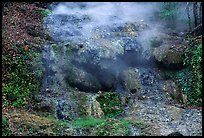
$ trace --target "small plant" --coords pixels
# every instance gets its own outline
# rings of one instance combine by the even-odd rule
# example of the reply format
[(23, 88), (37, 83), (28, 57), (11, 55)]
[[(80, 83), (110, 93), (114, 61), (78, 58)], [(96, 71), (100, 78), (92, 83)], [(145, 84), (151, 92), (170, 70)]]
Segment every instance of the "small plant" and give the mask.
[(45, 10), (41, 10), (41, 14), (45, 17), (52, 13), (50, 10), (46, 9)]

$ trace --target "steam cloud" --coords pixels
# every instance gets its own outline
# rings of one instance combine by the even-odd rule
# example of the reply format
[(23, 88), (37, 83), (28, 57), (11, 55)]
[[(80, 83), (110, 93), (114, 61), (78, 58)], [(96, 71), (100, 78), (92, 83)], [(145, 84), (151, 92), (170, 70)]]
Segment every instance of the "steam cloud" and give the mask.
[(66, 2), (64, 3), (60, 3), (56, 6), (53, 9), (53, 13), (56, 14), (67, 14), (72, 15), (70, 14), (81, 15), (87, 15), (91, 18), (91, 22), (90, 22), (83, 27), (90, 31), (92, 27), (93, 28), (97, 26), (106, 25), (113, 25), (116, 23), (120, 23), (133, 22), (142, 20), (148, 23), (152, 22), (153, 15), (157, 10), (158, 12), (158, 3), (151, 3), (125, 2), (116, 2), (118, 3), (110, 2), (80, 2), (82, 3), (74, 2)]
[[(128, 2), (116, 2), (118, 3), (110, 2), (62, 2), (52, 6), (52, 11), (54, 16), (48, 16), (47, 21), (48, 29), (52, 30), (53, 36), (59, 38), (59, 41), (67, 41), (71, 40), (72, 42), (81, 43), (90, 51), (97, 51), (97, 44), (89, 44), (93, 42), (91, 38), (96, 34), (94, 32), (96, 28), (101, 27), (104, 35), (112, 36), (107, 34), (110, 33), (110, 29), (117, 28), (117, 25), (123, 25), (126, 23), (134, 23), (139, 21), (148, 24), (149, 28), (139, 32), (141, 33), (137, 38), (137, 42), (139, 42), (145, 52), (147, 50), (150, 48), (148, 41), (153, 37), (157, 36), (158, 32), (162, 32), (163, 23), (159, 22), (156, 17), (157, 17), (160, 10), (160, 3), (156, 3)], [(105, 70), (101, 70), (101, 72), (95, 75), (100, 79), (101, 83), (112, 78), (107, 78), (110, 76), (113, 74), (117, 74), (118, 70), (121, 70), (126, 67), (129, 67), (129, 62), (136, 59), (137, 60), (133, 62), (140, 62), (141, 56), (134, 53), (130, 56), (128, 55), (127, 57), (119, 59), (117, 63), (111, 63), (110, 60), (103, 60), (99, 61), (103, 64), (106, 64), (109, 68)], [(94, 69), (97, 70), (97, 67), (93, 69), (89, 69), (90, 65), (83, 66), (82, 68), (88, 72), (95, 72)], [(140, 47), (136, 44), (130, 44), (136, 47)], [(60, 62), (64, 63), (63, 59), (58, 61)], [(149, 59), (148, 64), (152, 64), (150, 60)], [(71, 22), (76, 19), (76, 23)], [(82, 21), (77, 21), (78, 19), (82, 19)], [(134, 43), (130, 39), (130, 43)], [(146, 58), (148, 55), (142, 56)], [(87, 20), (83, 21), (84, 17)], [(63, 16), (64, 15), (71, 15), (69, 16)], [(89, 59), (93, 61), (95, 59)], [(96, 55), (96, 60), (98, 60), (97, 57)], [(91, 57), (92, 55), (88, 55)], [(105, 76), (106, 78), (102, 78)]]

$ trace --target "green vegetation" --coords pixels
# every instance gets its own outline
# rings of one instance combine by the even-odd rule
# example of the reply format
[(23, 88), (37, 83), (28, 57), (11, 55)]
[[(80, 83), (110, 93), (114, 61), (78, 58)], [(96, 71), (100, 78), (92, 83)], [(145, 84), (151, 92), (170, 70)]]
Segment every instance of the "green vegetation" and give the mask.
[(148, 126), (146, 123), (140, 120), (134, 119), (121, 119), (122, 122), (127, 126), (130, 124), (136, 127), (138, 127), (142, 129), (149, 127)]
[(11, 136), (11, 131), (9, 127), (9, 124), (4, 116), (2, 114), (2, 136)]
[(87, 115), (86, 107), (86, 103), (88, 99), (88, 97), (86, 96), (84, 96), (80, 99), (79, 104), (79, 108), (80, 110), (79, 115), (81, 115), (83, 117)]
[(195, 37), (189, 36), (187, 36), (186, 40), (188, 44), (188, 46), (185, 50), (183, 57), (183, 63), (185, 67), (185, 68), (181, 70), (176, 72), (174, 71), (167, 71), (165, 74), (166, 79), (172, 79), (177, 81), (177, 86), (181, 93), (185, 94), (187, 97), (187, 103), (184, 104), (189, 105), (201, 106), (202, 104), (201, 96), (202, 90), (202, 39), (201, 41), (202, 36)]
[(122, 112), (122, 107), (119, 97), (116, 93), (112, 92), (106, 92), (101, 94), (95, 99), (100, 103), (101, 107), (101, 109), (102, 109), (105, 115), (105, 117), (110, 118), (115, 117), (121, 114)]
[(202, 83), (202, 39), (202, 35), (200, 36), (194, 38), (194, 37), (187, 36), (186, 41), (188, 42), (188, 46), (186, 50), (185, 49), (184, 60), (184, 65), (187, 66), (187, 69), (179, 72), (177, 74), (179, 75), (177, 75), (179, 79), (179, 84), (181, 85), (182, 89), (187, 96), (189, 101), (188, 100), (188, 104), (192, 105), (192, 104), (201, 106), (202, 102), (201, 101)]
[(42, 76), (42, 69), (36, 65), (36, 72), (33, 70), (34, 64), (36, 64), (36, 62), (39, 62), (40, 55), (31, 44), (24, 47), (20, 45), (16, 44), (12, 46), (12, 47), (14, 51), (14, 55), (10, 55), (10, 54), (7, 50), (3, 55), (3, 66), (8, 68), (8, 80), (4, 81), (2, 85), (2, 93), (4, 96), (3, 101), (5, 102), (4, 107), (10, 105), (14, 106), (15, 107), (21, 107), (27, 104), (31, 100), (32, 96), (32, 95), (36, 94), (40, 91)]
[(177, 13), (177, 3), (175, 2), (163, 2), (162, 4), (162, 8), (161, 8), (159, 16), (162, 17), (160, 18), (168, 21), (168, 26), (174, 29), (175, 27), (175, 21)]
[(106, 121), (96, 126), (93, 131), (93, 135), (100, 136), (127, 136), (130, 132), (130, 131), (128, 127), (128, 123), (123, 121), (118, 120), (113, 118), (108, 118), (110, 119), (106, 119)]
[(74, 126), (74, 127), (78, 128), (87, 127), (93, 127), (97, 125), (105, 122), (106, 121), (102, 119), (88, 118), (79, 118), (81, 119), (76, 119), (73, 124)]
[(184, 65), (190, 66), (194, 75), (195, 79), (195, 84), (194, 82), (196, 89), (195, 87), (196, 92), (195, 90), (197, 96), (199, 96), (201, 95), (202, 85), (202, 38), (201, 40), (202, 36), (202, 35), (194, 38), (190, 37), (188, 37), (187, 40), (189, 47), (186, 49), (185, 54)]
[(128, 126), (129, 125), (127, 121), (115, 119), (113, 118), (104, 119), (86, 118), (80, 118), (82, 119), (78, 119), (73, 122), (73, 126), (76, 128), (81, 129), (91, 129), (90, 134), (96, 136), (121, 136), (128, 135), (130, 132)]
[(40, 10), (41, 14), (45, 17), (52, 13), (50, 10), (46, 9), (44, 10)]

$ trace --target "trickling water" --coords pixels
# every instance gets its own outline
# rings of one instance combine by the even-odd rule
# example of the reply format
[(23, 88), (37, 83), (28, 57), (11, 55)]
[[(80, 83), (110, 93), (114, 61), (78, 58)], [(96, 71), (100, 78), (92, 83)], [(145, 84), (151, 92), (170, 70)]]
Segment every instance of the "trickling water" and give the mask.
[(88, 102), (89, 106), (88, 104), (89, 108), (88, 115), (91, 117), (93, 117), (94, 113), (93, 106), (93, 96), (91, 95), (90, 94), (88, 98)]
[(43, 53), (42, 61), (45, 69), (44, 78), (44, 82), (43, 91), (48, 91), (50, 89), (53, 78), (54, 73), (53, 75), (52, 65), (54, 62), (52, 49), (50, 45), (48, 44), (47, 43), (44, 47), (43, 51), (42, 55)]
[[(69, 120), (74, 117), (71, 115), (69, 116), (66, 111), (68, 110), (72, 111), (72, 107), (71, 109), (70, 106), (73, 106), (71, 102), (69, 102), (69, 97), (68, 88), (66, 84), (63, 80), (63, 76), (60, 71), (60, 65), (55, 63), (58, 62), (58, 61), (53, 50), (52, 46), (47, 42), (44, 47), (42, 52), (43, 52), (42, 60), (44, 68), (44, 81), (42, 91), (42, 95), (46, 96), (50, 98), (53, 98), (55, 102), (56, 116), (57, 119), (64, 120)], [(62, 57), (66, 55), (62, 54)]]

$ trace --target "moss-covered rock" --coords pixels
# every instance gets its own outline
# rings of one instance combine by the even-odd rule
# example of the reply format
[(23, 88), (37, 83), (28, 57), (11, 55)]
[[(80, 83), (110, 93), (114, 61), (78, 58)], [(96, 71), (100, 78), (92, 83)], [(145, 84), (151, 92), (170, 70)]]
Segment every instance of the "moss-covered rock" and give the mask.
[(61, 46), (56, 44), (52, 44), (51, 46), (52, 46), (53, 51), (55, 54), (56, 55), (61, 55), (61, 49), (62, 47)]
[[(175, 37), (167, 35), (164, 37), (161, 36), (161, 37), (152, 42), (152, 45), (155, 45), (156, 42), (159, 45), (157, 46), (153, 46), (155, 47), (153, 53), (154, 56), (157, 62), (164, 64), (164, 66), (169, 67), (171, 66), (169, 65), (182, 65), (183, 61), (182, 55), (183, 56), (186, 45), (186, 43), (182, 40), (183, 39), (179, 37)], [(160, 39), (164, 38), (163, 39), (163, 40)]]
[(41, 95), (34, 95), (33, 100), (34, 104), (33, 105), (33, 109), (38, 112), (47, 112), (53, 114), (55, 114), (56, 108), (54, 99), (52, 99), (45, 97)]
[(66, 126), (67, 125), (54, 119), (47, 119), (49, 118), (39, 116), (31, 113), (25, 112), (12, 112), (5, 116), (9, 121), (12, 128), (12, 134), (16, 136), (57, 136), (62, 135), (61, 132)]
[(158, 50), (157, 52), (158, 49), (155, 51), (155, 55), (156, 53), (159, 55), (155, 57), (157, 58), (157, 60), (166, 64), (182, 64), (183, 59), (182, 58), (182, 53), (181, 53), (178, 51), (171, 49), (173, 50), (168, 50), (162, 53), (161, 54)]

